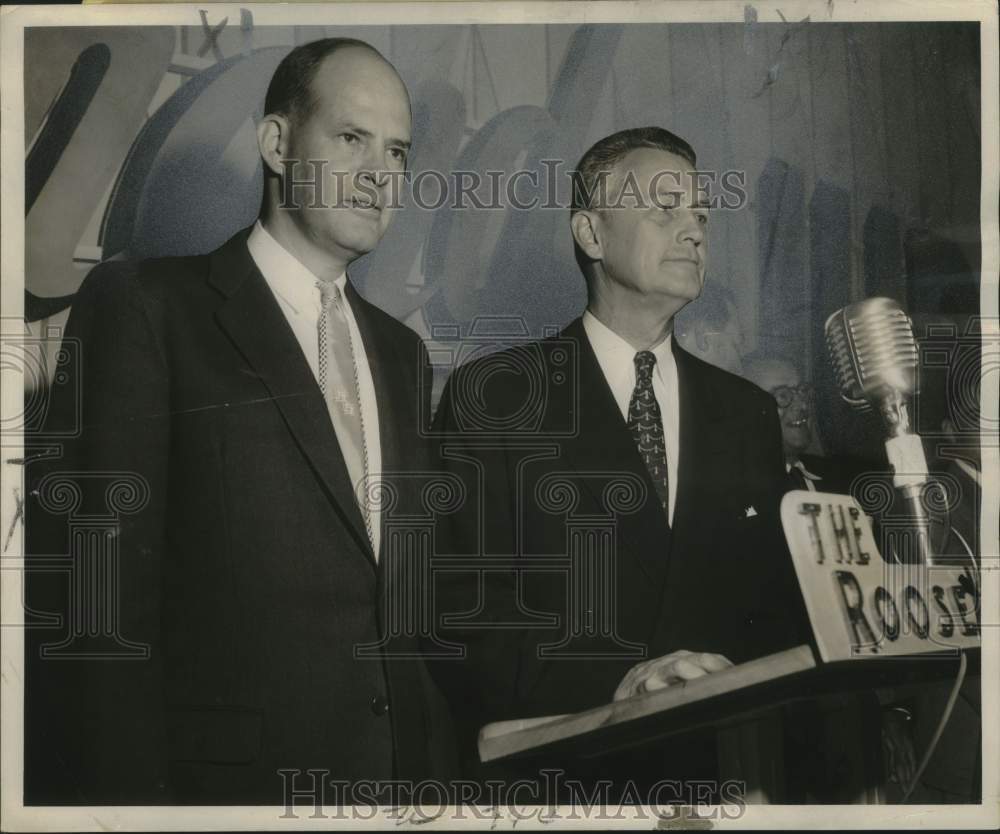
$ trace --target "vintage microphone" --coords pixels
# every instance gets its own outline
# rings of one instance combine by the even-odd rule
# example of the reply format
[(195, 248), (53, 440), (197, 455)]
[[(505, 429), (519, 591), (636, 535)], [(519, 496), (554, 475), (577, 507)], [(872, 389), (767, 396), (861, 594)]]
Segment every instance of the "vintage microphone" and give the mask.
[(933, 564), (930, 542), (929, 518), (921, 498), (928, 477), (926, 460), (920, 438), (912, 429), (909, 404), (910, 396), (917, 391), (917, 365), (918, 353), (909, 318), (893, 299), (878, 297), (854, 303), (832, 314), (824, 324), (828, 349), (843, 399), (860, 411), (877, 410), (889, 434), (886, 444), (887, 455), (894, 472), (894, 486), (900, 491), (915, 521), (919, 560), (927, 565)]

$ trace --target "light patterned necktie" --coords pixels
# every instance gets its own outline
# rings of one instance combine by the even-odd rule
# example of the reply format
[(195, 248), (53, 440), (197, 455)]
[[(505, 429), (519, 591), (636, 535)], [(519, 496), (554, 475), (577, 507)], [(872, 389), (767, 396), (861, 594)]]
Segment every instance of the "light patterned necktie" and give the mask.
[(668, 477), (666, 451), (661, 412), (653, 391), (652, 374), (657, 359), (651, 351), (642, 351), (635, 354), (636, 382), (629, 404), (628, 426), (652, 480), (663, 509), (669, 521)]
[[(318, 324), (318, 360), (319, 382), (356, 496), (367, 473), (368, 464), (357, 369), (348, 321), (344, 307), (345, 302), (339, 287), (335, 283), (319, 281), (317, 285), (321, 296), (321, 312)], [(373, 543), (370, 513), (364, 500), (359, 505), (363, 515), (369, 539)]]

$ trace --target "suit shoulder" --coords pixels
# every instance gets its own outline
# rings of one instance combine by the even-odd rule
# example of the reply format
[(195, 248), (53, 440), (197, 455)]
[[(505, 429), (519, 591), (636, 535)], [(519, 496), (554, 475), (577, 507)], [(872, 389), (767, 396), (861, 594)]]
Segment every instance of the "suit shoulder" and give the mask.
[(208, 265), (208, 256), (185, 256), (137, 260), (117, 260), (105, 261), (90, 271), (81, 285), (76, 303), (94, 297), (106, 298), (112, 294), (122, 294), (128, 297), (144, 297), (150, 300), (161, 300), (190, 292), (193, 287), (203, 287)]
[(726, 372), (722, 372), (727, 374), (733, 382), (734, 389), (738, 396), (743, 396), (750, 402), (754, 403), (760, 408), (771, 411), (776, 411), (777, 407), (773, 396), (768, 392), (762, 389), (754, 383), (740, 376)]
[(473, 345), (465, 357), (457, 357), (460, 362), (447, 379), (446, 390), (450, 398), (473, 404), (476, 411), (484, 411), (495, 416), (507, 416), (514, 404), (523, 403), (526, 397), (537, 396), (548, 388), (548, 376), (551, 372), (551, 345), (547, 340), (523, 342), (497, 350), (495, 339), (480, 346)]
[(540, 366), (539, 362), (549, 356), (555, 346), (546, 339), (518, 343), (505, 348), (489, 349), (496, 342), (485, 343), (480, 347), (473, 345), (471, 349), (471, 355), (467, 356), (455, 370), (454, 374), (461, 376), (491, 376), (506, 369), (509, 373), (502, 375), (512, 377), (519, 376)]
[(413, 349), (423, 345), (423, 339), (416, 331), (363, 297), (359, 293), (355, 296), (364, 307), (364, 313), (379, 332), (406, 348)]
[(722, 369), (688, 353), (686, 357), (706, 384), (710, 386), (731, 402), (738, 403), (740, 408), (767, 411), (776, 411), (776, 405), (772, 396), (752, 382), (734, 373)]

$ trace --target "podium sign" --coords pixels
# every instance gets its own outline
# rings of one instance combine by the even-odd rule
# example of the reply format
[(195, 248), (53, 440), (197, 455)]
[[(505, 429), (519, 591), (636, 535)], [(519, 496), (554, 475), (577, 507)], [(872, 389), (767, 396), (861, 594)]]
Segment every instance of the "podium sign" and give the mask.
[(977, 616), (978, 593), (970, 573), (961, 567), (889, 563), (882, 558), (876, 546), (869, 519), (850, 496), (808, 491), (791, 491), (784, 496), (781, 507), (781, 519), (820, 654), (823, 662), (978, 648), (980, 644)]

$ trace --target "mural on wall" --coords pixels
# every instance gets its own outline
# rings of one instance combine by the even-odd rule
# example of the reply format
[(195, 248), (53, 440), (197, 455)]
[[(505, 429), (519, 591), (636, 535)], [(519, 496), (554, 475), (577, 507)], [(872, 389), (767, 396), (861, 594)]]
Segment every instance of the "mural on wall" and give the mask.
[[(84, 276), (100, 260), (205, 252), (254, 220), (260, 203), (261, 179), (254, 132), (270, 74), (291, 45), (335, 34), (371, 41), (398, 67), (411, 92), (414, 120), (410, 183), (426, 172), (528, 172), (527, 181), (546, 183), (556, 160), (568, 172), (591, 142), (623, 127), (658, 123), (688, 139), (698, 152), (701, 169), (740, 173), (748, 199), (737, 209), (713, 215), (706, 291), (678, 319), (678, 337), (709, 360), (738, 371), (742, 356), (754, 351), (793, 356), (814, 379), (822, 402), (820, 430), (831, 447), (855, 425), (836, 395), (822, 345), (822, 324), (834, 308), (876, 294), (895, 297), (918, 323), (939, 316), (972, 316), (978, 311), (980, 138), (978, 28), (960, 23), (758, 24), (750, 14), (742, 24), (347, 27), (256, 27), (245, 9), (238, 21), (202, 11), (200, 27), (37, 28), (26, 31), (26, 317), (38, 333), (60, 327)], [(404, 189), (403, 207), (380, 246), (351, 270), (364, 295), (431, 341), (468, 335), (483, 319), (510, 321), (523, 337), (556, 331), (581, 312), (586, 296), (573, 256), (566, 209), (516, 209), (420, 208)]]

